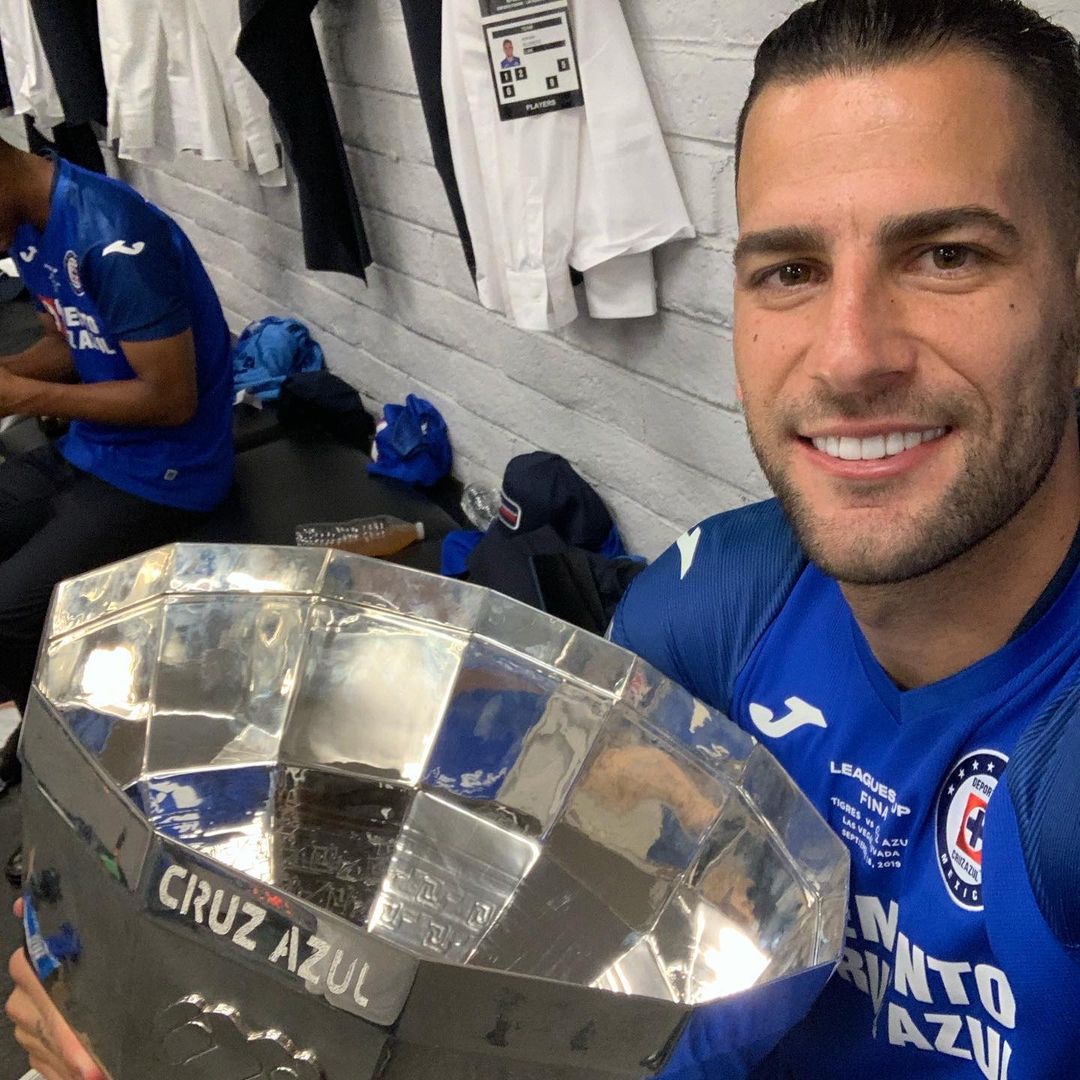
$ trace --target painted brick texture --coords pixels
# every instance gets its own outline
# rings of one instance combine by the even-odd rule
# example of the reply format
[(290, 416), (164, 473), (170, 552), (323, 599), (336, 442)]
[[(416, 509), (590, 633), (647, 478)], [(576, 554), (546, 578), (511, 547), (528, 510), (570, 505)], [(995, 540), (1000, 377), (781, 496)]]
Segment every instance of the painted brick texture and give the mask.
[(536, 448), (565, 454), (606, 499), (631, 547), (652, 557), (701, 516), (766, 495), (735, 398), (731, 351), (730, 256), (735, 233), (731, 162), (734, 122), (749, 76), (753, 47), (785, 5), (715, 0), (625, 0), (626, 12), (699, 238), (664, 249), (657, 260), (662, 312), (652, 319), (612, 322), (582, 319), (558, 334), (528, 333), (478, 305), (428, 143), (397, 0), (321, 0), (314, 18), (375, 257), (367, 287), (345, 276), (304, 270), (295, 191), (269, 191), (228, 165), (184, 157), (165, 169), (120, 163), (120, 175), (181, 221), (207, 265), (235, 331), (266, 314), (293, 314), (306, 322), (322, 345), (332, 369), (358, 387), (371, 410), (415, 392), (431, 399), (447, 418), (455, 453), (455, 475), (496, 486), (508, 457)]

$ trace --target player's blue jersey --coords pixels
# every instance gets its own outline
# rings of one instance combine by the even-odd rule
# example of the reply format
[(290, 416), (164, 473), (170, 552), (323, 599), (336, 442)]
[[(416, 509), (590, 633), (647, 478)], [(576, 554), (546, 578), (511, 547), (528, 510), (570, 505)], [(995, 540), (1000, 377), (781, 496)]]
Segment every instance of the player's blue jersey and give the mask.
[[(958, 1080), (1080, 1077), (1080, 572), (1072, 572), (1038, 619), (997, 652), (946, 680), (902, 693), (877, 663), (836, 583), (806, 562), (775, 501), (711, 518), (685, 536), (632, 584), (616, 616), (611, 636), (723, 711), (771, 750), (851, 849), (852, 885), (846, 943), (838, 970), (804, 1021), (785, 1036), (769, 1064), (768, 1076), (886, 1080), (942, 1076)], [(726, 1078), (704, 1062), (671, 1075)]]
[(120, 343), (164, 339), (192, 329), (197, 362), (198, 407), (193, 419), (178, 427), (134, 427), (75, 421), (61, 444), (62, 453), (75, 466), (148, 500), (192, 510), (209, 510), (220, 502), (231, 484), (233, 469), (230, 340), (219, 301), (200, 261), (179, 226), (125, 184), (58, 160), (48, 219), (44, 232), (26, 223), (17, 230), (12, 252), (26, 286), (67, 338), (82, 383), (134, 379)]

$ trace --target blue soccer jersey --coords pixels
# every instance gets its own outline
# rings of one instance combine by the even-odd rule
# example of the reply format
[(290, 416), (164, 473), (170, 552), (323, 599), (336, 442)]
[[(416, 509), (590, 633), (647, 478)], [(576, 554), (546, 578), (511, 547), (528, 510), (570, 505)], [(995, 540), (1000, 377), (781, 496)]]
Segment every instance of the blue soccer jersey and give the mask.
[[(839, 967), (806, 1018), (784, 1037), (770, 1063), (770, 1076), (883, 1080), (919, 1077), (995, 1080), (1080, 1077), (1080, 688), (1080, 571), (1071, 573), (1035, 621), (997, 652), (938, 684), (901, 692), (875, 660), (836, 582), (807, 564), (776, 502), (768, 502), (710, 519), (688, 533), (632, 584), (616, 616), (611, 636), (720, 709), (770, 749), (851, 849), (852, 880), (846, 941)], [(709, 1066), (707, 1049), (688, 1054), (684, 1045), (674, 1076), (720, 1078), (730, 1074)]]
[(220, 304), (198, 256), (179, 227), (126, 184), (58, 160), (48, 219), (44, 232), (26, 223), (16, 231), (13, 253), (27, 287), (69, 341), (76, 370), (83, 383), (134, 379), (120, 343), (159, 340), (192, 329), (197, 363), (198, 409), (191, 420), (177, 427), (130, 427), (74, 420), (59, 448), (70, 463), (122, 489), (155, 502), (192, 510), (210, 510), (222, 500), (231, 483), (233, 468), (230, 341)]

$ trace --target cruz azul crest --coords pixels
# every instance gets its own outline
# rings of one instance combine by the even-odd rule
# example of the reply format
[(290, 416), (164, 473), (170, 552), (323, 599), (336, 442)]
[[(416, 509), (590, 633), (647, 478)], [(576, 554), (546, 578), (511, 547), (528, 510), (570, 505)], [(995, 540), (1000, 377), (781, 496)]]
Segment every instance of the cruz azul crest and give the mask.
[(952, 898), (962, 908), (972, 911), (982, 910), (982, 875), (983, 839), (988, 803), (1008, 760), (1002, 753), (990, 750), (979, 750), (964, 755), (949, 772), (938, 795), (936, 827), (936, 852), (939, 869)]

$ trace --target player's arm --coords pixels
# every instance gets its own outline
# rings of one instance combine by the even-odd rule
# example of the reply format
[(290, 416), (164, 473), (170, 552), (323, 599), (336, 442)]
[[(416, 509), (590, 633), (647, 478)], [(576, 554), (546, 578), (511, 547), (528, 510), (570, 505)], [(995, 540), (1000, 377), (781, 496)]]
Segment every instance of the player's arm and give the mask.
[(44, 331), (43, 336), (29, 348), (18, 353), (0, 357), (0, 366), (16, 376), (47, 382), (60, 383), (74, 382), (78, 377), (67, 341), (57, 328), (55, 322), (48, 313), (38, 312)]
[(53, 417), (127, 426), (178, 426), (192, 419), (198, 404), (195, 349), (191, 329), (163, 339), (121, 343), (125, 357), (135, 375), (133, 379), (66, 385), (20, 375), (0, 365), (0, 414), (47, 415)]

